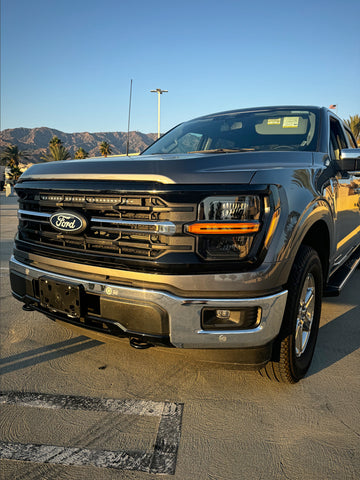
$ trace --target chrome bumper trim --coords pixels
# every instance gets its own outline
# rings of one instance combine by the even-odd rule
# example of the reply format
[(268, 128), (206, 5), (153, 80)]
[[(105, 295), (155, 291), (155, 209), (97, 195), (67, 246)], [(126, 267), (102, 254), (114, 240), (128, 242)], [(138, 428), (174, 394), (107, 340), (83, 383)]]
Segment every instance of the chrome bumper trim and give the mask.
[[(105, 298), (146, 302), (159, 305), (169, 314), (170, 340), (175, 347), (184, 348), (246, 348), (262, 346), (273, 340), (279, 333), (285, 308), (288, 293), (286, 290), (274, 295), (257, 298), (236, 298), (220, 299), (186, 298), (173, 295), (163, 291), (143, 289), (121, 286), (100, 282), (96, 282), (58, 274), (32, 267), (26, 266), (12, 257), (10, 261), (10, 270), (30, 280), (37, 279), (42, 276), (47, 276), (55, 279), (83, 285), (86, 292), (100, 295)], [(249, 330), (241, 330), (205, 331), (201, 329), (201, 311), (204, 306), (222, 309), (233, 307), (257, 307), (262, 309), (261, 320), (257, 328)]]

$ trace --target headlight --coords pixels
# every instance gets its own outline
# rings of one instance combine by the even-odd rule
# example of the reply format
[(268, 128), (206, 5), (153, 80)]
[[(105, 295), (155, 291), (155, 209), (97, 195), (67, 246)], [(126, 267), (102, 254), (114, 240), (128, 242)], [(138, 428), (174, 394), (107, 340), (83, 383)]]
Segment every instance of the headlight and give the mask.
[(200, 203), (197, 222), (185, 226), (185, 231), (198, 237), (198, 252), (205, 260), (239, 260), (249, 256), (254, 240), (262, 225), (261, 219), (263, 210), (263, 203), (260, 197), (256, 195), (242, 195), (240, 196), (208, 197)]

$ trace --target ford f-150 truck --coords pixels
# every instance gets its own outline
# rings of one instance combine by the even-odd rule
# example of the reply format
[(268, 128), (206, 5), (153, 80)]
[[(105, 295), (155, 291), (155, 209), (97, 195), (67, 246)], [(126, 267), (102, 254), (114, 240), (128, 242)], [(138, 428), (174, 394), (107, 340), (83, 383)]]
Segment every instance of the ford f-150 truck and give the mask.
[(19, 225), (10, 266), (12, 292), (26, 310), (37, 310), (51, 318), (120, 337), (129, 337), (131, 346), (142, 348), (155, 345), (199, 349), (237, 349), (239, 363), (257, 366), (263, 374), (279, 381), (294, 383), (305, 375), (311, 363), (319, 327), (322, 296), (338, 294), (360, 260), (360, 152), (350, 130), (330, 109), (304, 106), (283, 106), (220, 112), (180, 124), (158, 140), (139, 156), (44, 163), (32, 166), (21, 177), (16, 186), (19, 202)]

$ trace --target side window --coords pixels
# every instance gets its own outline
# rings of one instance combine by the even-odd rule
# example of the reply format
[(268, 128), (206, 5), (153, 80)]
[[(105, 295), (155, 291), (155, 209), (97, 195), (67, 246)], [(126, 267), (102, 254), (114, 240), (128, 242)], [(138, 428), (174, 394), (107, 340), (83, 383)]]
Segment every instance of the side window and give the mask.
[(340, 152), (342, 148), (347, 148), (347, 143), (342, 129), (339, 121), (332, 117), (330, 119), (330, 147), (331, 155), (334, 159), (339, 160), (340, 158)]
[(357, 148), (357, 146), (351, 132), (346, 128), (345, 127), (345, 131), (348, 141), (349, 145), (353, 148)]

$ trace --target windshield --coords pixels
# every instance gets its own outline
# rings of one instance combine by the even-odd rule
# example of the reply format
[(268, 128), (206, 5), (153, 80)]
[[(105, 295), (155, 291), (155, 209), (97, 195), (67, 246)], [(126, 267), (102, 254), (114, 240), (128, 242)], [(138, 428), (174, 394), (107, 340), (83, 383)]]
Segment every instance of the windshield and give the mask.
[(302, 110), (269, 109), (260, 111), (244, 112), (228, 112), (212, 115), (184, 123), (174, 128), (143, 152), (147, 154), (216, 153), (228, 153), (246, 151), (287, 151), (292, 150), (315, 151), (317, 146), (318, 124), (316, 111)]

